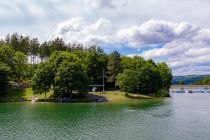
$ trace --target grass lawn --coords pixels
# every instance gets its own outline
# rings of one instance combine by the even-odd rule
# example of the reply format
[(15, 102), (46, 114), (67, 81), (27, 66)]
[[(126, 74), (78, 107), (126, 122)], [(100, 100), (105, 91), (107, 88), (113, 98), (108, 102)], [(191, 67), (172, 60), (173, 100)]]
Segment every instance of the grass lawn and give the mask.
[[(126, 97), (124, 92), (116, 91), (107, 91), (106, 93), (100, 94), (100, 92), (90, 92), (90, 94), (101, 96), (105, 97), (109, 102), (121, 102), (132, 101), (134, 99), (151, 99), (155, 97), (153, 97), (140, 94), (134, 94), (128, 93)], [(33, 94), (33, 92), (31, 88), (26, 88), (24, 89), (14, 89), (10, 90), (9, 95), (8, 93), (8, 98), (14, 100), (14, 101), (25, 100), (31, 100), (32, 95), (33, 96), (37, 96), (40, 100), (45, 99), (45, 94)], [(90, 97), (84, 97), (86, 98), (76, 99), (74, 100), (78, 102), (81, 101), (91, 101)], [(53, 91), (51, 91), (46, 94), (47, 100), (52, 94), (53, 96)]]
[[(36, 96), (40, 99), (45, 99), (45, 94), (40, 94), (42, 95), (38, 94), (33, 94), (32, 88), (26, 88), (24, 89), (14, 89), (10, 90), (9, 94), (8, 95), (9, 98), (18, 99), (31, 100), (32, 95), (33, 96)], [(51, 91), (47, 93), (46, 96), (47, 98), (51, 97), (49, 96), (52, 95), (53, 92)]]
[(100, 92), (90, 92), (90, 94), (95, 94), (97, 95), (106, 97), (108, 100), (108, 101), (112, 102), (116, 102), (131, 101), (133, 99), (153, 99), (154, 97), (144, 95), (140, 94), (134, 94), (128, 93), (128, 97), (127, 95), (126, 97), (124, 92), (116, 91), (108, 91), (108, 92), (100, 94)]

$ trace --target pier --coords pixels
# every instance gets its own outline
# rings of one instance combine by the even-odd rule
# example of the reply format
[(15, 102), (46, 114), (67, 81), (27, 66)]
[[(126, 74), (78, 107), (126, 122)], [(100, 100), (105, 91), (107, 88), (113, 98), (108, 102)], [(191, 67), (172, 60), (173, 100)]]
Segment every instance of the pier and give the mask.
[(210, 85), (172, 85), (170, 89), (170, 92), (173, 93), (210, 93)]

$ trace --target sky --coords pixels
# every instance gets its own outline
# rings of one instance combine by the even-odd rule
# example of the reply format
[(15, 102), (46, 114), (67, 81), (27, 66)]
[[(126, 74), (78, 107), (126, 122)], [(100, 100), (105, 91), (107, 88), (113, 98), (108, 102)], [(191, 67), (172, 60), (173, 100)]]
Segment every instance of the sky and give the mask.
[(97, 45), (103, 48), (105, 52), (110, 53), (115, 50), (119, 51), (122, 55), (126, 55), (132, 57), (136, 55), (144, 57), (146, 59), (152, 59), (156, 62), (166, 62), (172, 69), (174, 75), (210, 74), (210, 14), (209, 10), (210, 0), (29, 0), (0, 0), (0, 38), (4, 38), (7, 34), (18, 33), (24, 35), (28, 35), (32, 37), (37, 37), (41, 42), (59, 37), (63, 38), (67, 43), (81, 43), (86, 46)]

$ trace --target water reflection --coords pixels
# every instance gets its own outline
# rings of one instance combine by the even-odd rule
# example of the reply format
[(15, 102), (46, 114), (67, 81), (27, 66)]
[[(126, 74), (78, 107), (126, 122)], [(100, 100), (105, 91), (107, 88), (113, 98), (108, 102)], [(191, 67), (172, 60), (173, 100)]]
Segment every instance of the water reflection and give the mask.
[(130, 139), (134, 140), (145, 139), (154, 139), (169, 140), (186, 139), (191, 140), (198, 139), (207, 140), (210, 136), (209, 132), (210, 126), (210, 122), (209, 118), (210, 114), (209, 110), (210, 106), (210, 94), (172, 94), (171, 98), (144, 100), (137, 101), (118, 104), (103, 103), (101, 104), (65, 104), (43, 103), (32, 104), (30, 103), (8, 103), (0, 105), (0, 139), (14, 139), (18, 140), (27, 139), (38, 139), (42, 140), (51, 139), (77, 139), (92, 140), (96, 139), (105, 140), (115, 139), (126, 140)]

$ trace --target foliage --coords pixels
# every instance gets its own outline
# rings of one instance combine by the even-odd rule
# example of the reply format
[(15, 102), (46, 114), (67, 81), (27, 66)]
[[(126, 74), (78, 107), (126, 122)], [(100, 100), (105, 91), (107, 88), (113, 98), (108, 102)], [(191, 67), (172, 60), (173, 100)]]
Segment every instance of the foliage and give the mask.
[(17, 83), (18, 86), (20, 82), (22, 81), (20, 80), (23, 80), (26, 75), (27, 65), (27, 57), (24, 53), (17, 51), (16, 52), (12, 49), (9, 47), (5, 45), (4, 45), (0, 47), (0, 62), (5, 63), (10, 69), (10, 73), (11, 73), (10, 77), (14, 79)]
[(31, 85), (33, 90), (35, 94), (39, 93), (40, 94), (44, 92), (45, 93), (45, 97), (46, 97), (46, 93), (49, 92), (50, 89), (53, 83), (54, 74), (52, 68), (52, 66), (47, 62), (43, 62), (45, 63), (41, 63), (37, 69), (32, 79), (32, 81)]
[(80, 61), (78, 57), (75, 55), (68, 52), (61, 51), (58, 51), (54, 52), (51, 56), (48, 61), (49, 61), (49, 62), (52, 66), (54, 72), (55, 72), (56, 74), (57, 70), (62, 63), (63, 61), (67, 61), (72, 62)]
[(50, 56), (50, 48), (49, 43), (47, 43), (46, 41), (40, 45), (39, 50), (39, 54), (42, 61), (43, 61), (44, 58), (49, 58)]
[(6, 94), (8, 91), (8, 83), (10, 75), (10, 67), (9, 67), (4, 63), (0, 62), (0, 95), (6, 95)]
[(102, 84), (102, 81), (103, 69), (105, 69), (107, 64), (107, 57), (105, 53), (104, 53), (102, 49), (98, 48), (97, 48), (95, 46), (91, 47), (88, 51), (87, 56), (86, 60), (87, 58), (87, 64), (86, 62), (87, 68), (87, 72), (88, 76), (92, 79), (92, 83), (97, 84)]
[(29, 43), (30, 45), (29, 39), (30, 41), (29, 37), (25, 37), (21, 36), (19, 40), (19, 45), (17, 50), (15, 51), (19, 51), (25, 53), (23, 54), (28, 54), (29, 48)]
[(193, 84), (197, 85), (210, 85), (210, 78), (205, 78), (203, 79), (198, 81)]
[(65, 51), (66, 49), (65, 43), (61, 38), (57, 38), (51, 42), (50, 43), (50, 54), (52, 54), (56, 51)]
[(132, 58), (130, 57), (124, 56), (122, 57), (121, 66), (121, 72), (124, 72), (122, 71), (126, 69), (137, 70), (135, 69), (139, 68), (145, 64), (146, 62), (142, 57), (136, 56)]
[(45, 93), (49, 90), (51, 86), (54, 88), (54, 94), (61, 97), (71, 96), (73, 92), (73, 91), (77, 91), (80, 93), (84, 93), (88, 90), (89, 79), (86, 73), (84, 65), (82, 64), (79, 58), (75, 55), (68, 52), (62, 52), (55, 51), (52, 55), (49, 59), (49, 60), (43, 63), (41, 63), (36, 72), (32, 80), (32, 87), (35, 93), (41, 93), (45, 92)]
[[(118, 84), (122, 91), (140, 93), (150, 95), (157, 95), (160, 90), (168, 91), (171, 84), (172, 76), (172, 70), (164, 63), (156, 63), (152, 60), (146, 60), (139, 56), (131, 57), (121, 56), (116, 50), (109, 55), (107, 55), (100, 47), (92, 46), (86, 48), (81, 44), (66, 44), (60, 37), (50, 41), (46, 41), (40, 44), (38, 39), (20, 35), (16, 33), (11, 35), (7, 35), (5, 39), (0, 41), (0, 62), (5, 64), (8, 68), (10, 75), (9, 77), (11, 81), (19, 83), (21, 82), (30, 81), (32, 76), (32, 86), (35, 93), (46, 93), (51, 87), (54, 88), (54, 94), (61, 96), (70, 96), (74, 92), (84, 93), (87, 92), (88, 84), (102, 84), (103, 75), (106, 74), (105, 76), (106, 86), (112, 87)], [(39, 64), (39, 57), (43, 63)]]
[(0, 62), (2, 62), (6, 64), (13, 70), (15, 65), (15, 60), (14, 55), (15, 57), (15, 51), (13, 49), (6, 45), (2, 45), (1, 47), (0, 45)]
[(116, 51), (115, 51), (111, 53), (108, 59), (107, 69), (108, 77), (107, 82), (114, 83), (114, 87), (115, 85), (116, 78), (120, 70), (121, 61), (120, 54)]
[(138, 85), (139, 87), (139, 93), (147, 94), (148, 95), (150, 94), (155, 95), (155, 94), (158, 90), (158, 89), (162, 88), (160, 87), (161, 85), (161, 78), (159, 73), (155, 64), (151, 63), (150, 62), (149, 60), (147, 63), (140, 68), (137, 69), (139, 81)]
[(167, 90), (169, 89), (171, 84), (172, 78), (173, 78), (171, 69), (170, 69), (166, 63), (158, 63), (157, 66), (159, 72), (161, 77), (162, 89)]
[[(127, 58), (129, 57), (123, 57), (122, 60), (122, 69), (123, 73), (118, 75), (117, 80), (117, 84), (120, 88), (123, 91), (136, 93), (136, 92), (148, 95), (154, 95), (154, 96), (158, 94), (158, 91), (162, 89), (167, 91), (169, 90), (172, 78), (172, 74), (171, 71), (165, 63), (160, 63), (156, 65), (155, 61), (149, 60), (145, 60), (141, 57)], [(124, 70), (123, 68), (128, 68)], [(130, 71), (127, 70), (129, 69)]]
[(13, 75), (14, 73), (14, 79), (17, 79), (15, 80), (17, 83), (17, 84), (19, 88), (19, 84), (21, 80), (24, 80), (22, 79), (26, 76), (27, 64), (26, 66), (27, 60), (27, 58), (25, 54), (21, 52), (17, 51), (16, 53), (15, 51), (14, 61), (15, 65), (14, 66), (14, 70)]
[(167, 97), (171, 96), (170, 95), (168, 90), (161, 89), (160, 88), (156, 94), (156, 96)]
[(24, 80), (29, 81), (30, 81), (32, 77), (33, 77), (35, 72), (39, 65), (40, 64), (26, 64), (26, 67), (24, 76)]
[(30, 40), (29, 49), (28, 53), (29, 53), (32, 65), (33, 64), (35, 63), (36, 56), (38, 55), (39, 46), (39, 42), (37, 38), (34, 38)]
[(182, 79), (180, 82), (179, 80), (179, 85), (185, 85), (185, 83)]
[(73, 91), (79, 91), (79, 93), (83, 93), (87, 91), (88, 85), (88, 78), (86, 74), (83, 69), (81, 64), (77, 62), (71, 62), (64, 60), (58, 68), (55, 77), (55, 83), (54, 87), (57, 93), (58, 95), (58, 93), (62, 96), (71, 96)]
[(138, 74), (137, 72), (133, 70), (125, 69), (121, 75), (120, 73), (117, 77), (117, 86), (119, 86), (122, 91), (129, 92), (135, 92), (137, 91), (137, 87), (139, 79), (138, 78)]

